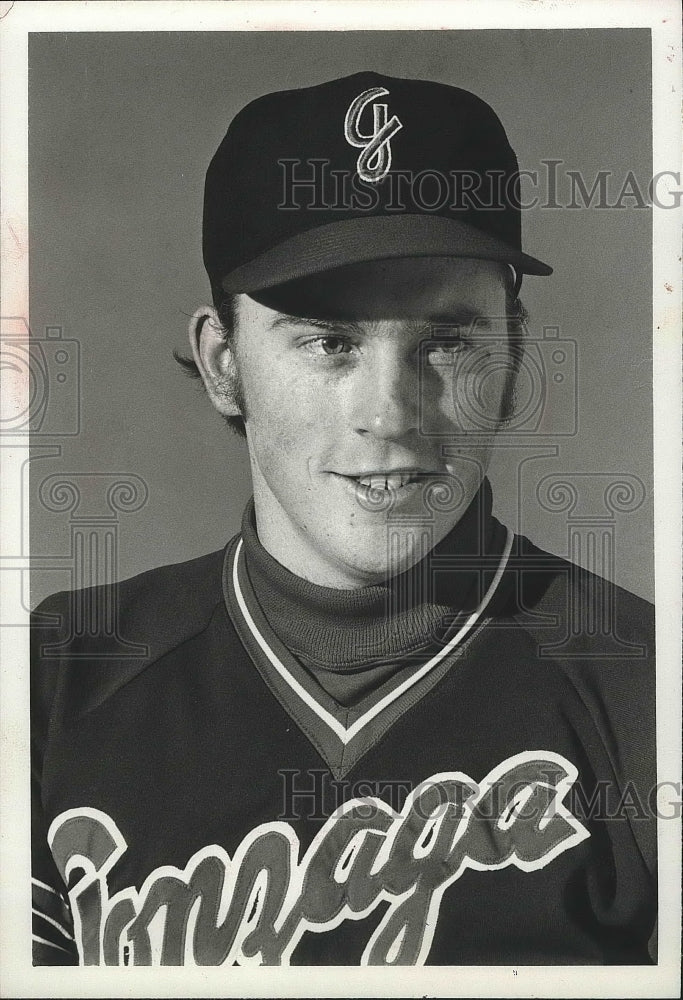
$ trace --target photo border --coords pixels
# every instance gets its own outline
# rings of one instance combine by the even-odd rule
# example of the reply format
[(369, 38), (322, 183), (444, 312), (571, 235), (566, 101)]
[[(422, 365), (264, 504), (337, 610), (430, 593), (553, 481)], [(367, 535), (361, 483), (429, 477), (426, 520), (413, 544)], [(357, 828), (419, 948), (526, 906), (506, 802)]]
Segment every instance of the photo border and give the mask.
[[(678, 997), (680, 985), (680, 820), (658, 824), (660, 924), (659, 961), (656, 967), (462, 966), (379, 969), (302, 967), (275, 969), (94, 969), (32, 968), (30, 955), (29, 842), (28, 628), (1, 629), (0, 710), (2, 714), (2, 766), (0, 774), (0, 952), (3, 956), (0, 980), (3, 996), (208, 996), (558, 996)], [(159, 31), (167, 32), (253, 30), (410, 30), (484, 28), (650, 28), (652, 34), (653, 172), (680, 169), (681, 12), (671, 0), (582, 0), (562, 5), (544, 0), (532, 4), (524, 0), (464, 0), (456, 5), (407, 0), (329, 0), (325, 3), (275, 2), (232, 3), (105, 0), (98, 3), (3, 3), (0, 7), (0, 42), (3, 68), (0, 165), (4, 192), (2, 226), (2, 315), (28, 319), (28, 34), (33, 31)], [(681, 211), (653, 207), (653, 312), (656, 634), (657, 645), (658, 775), (680, 785), (681, 734), (680, 729), (681, 516), (680, 491), (681, 445), (677, 430), (681, 426), (680, 347), (681, 283), (680, 258)], [(22, 505), (21, 516), (29, 523), (28, 501), (19, 488), (29, 446), (7, 447), (0, 441), (3, 511)], [(3, 371), (3, 391), (21, 407), (27, 399), (28, 383)], [(1, 589), (0, 618), (15, 621), (28, 613), (11, 605), (12, 593)], [(0, 555), (9, 550), (8, 517), (3, 516)]]

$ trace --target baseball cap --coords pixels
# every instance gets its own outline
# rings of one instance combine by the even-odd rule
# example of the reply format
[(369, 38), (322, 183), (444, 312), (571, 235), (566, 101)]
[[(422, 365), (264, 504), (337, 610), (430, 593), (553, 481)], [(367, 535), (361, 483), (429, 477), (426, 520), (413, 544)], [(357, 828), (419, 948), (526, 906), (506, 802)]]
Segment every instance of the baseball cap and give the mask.
[(518, 164), (500, 120), (487, 103), (465, 90), (437, 82), (389, 77), (373, 72), (363, 72), (310, 87), (267, 94), (251, 102), (236, 115), (209, 166), (205, 186), (203, 232), (204, 264), (215, 291), (255, 293), (350, 264), (401, 257), (430, 256), (472, 257), (509, 264), (520, 274), (549, 275), (553, 268), (522, 251)]

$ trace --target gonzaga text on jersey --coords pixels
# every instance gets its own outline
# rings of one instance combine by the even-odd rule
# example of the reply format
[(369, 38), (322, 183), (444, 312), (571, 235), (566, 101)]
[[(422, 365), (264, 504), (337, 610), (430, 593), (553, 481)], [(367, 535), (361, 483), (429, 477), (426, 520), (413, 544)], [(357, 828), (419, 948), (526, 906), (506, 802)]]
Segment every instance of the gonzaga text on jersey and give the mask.
[(589, 833), (562, 803), (577, 777), (577, 769), (562, 755), (545, 751), (527, 751), (505, 759), (478, 784), (461, 771), (436, 774), (422, 782), (408, 797), (400, 814), (379, 798), (349, 800), (328, 819), (300, 858), (300, 842), (292, 826), (284, 822), (263, 823), (244, 837), (232, 856), (216, 844), (198, 850), (183, 869), (163, 865), (150, 873), (140, 890), (130, 887), (109, 896), (107, 876), (128, 848), (113, 818), (99, 810), (86, 807), (64, 811), (53, 822), (48, 835), (51, 849), (65, 880), (80, 868), (84, 874), (69, 892), (80, 961), (86, 965), (220, 965), (241, 964), (286, 965), (304, 932), (329, 932), (346, 920), (361, 920), (385, 900), (389, 906), (365, 948), (360, 964), (423, 964), (429, 953), (444, 891), (468, 868), (484, 872), (512, 865), (527, 872), (545, 867), (558, 855), (588, 838)]

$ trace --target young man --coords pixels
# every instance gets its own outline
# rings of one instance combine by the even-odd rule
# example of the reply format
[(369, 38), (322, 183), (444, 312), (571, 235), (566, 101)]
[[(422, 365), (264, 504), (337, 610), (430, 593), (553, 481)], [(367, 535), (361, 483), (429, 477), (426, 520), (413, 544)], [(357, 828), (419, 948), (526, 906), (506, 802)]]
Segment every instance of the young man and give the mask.
[[(208, 169), (205, 195), (204, 254), (215, 306), (198, 309), (189, 325), (193, 362), (216, 408), (247, 438), (254, 492), (239, 534), (221, 552), (142, 575), (110, 589), (54, 596), (36, 613), (33, 717), (35, 962), (53, 964), (636, 964), (655, 960), (654, 822), (647, 795), (655, 780), (652, 610), (645, 602), (535, 547), (495, 520), (486, 472), (497, 435), (511, 417), (523, 343), (517, 294), (523, 274), (547, 275), (551, 268), (521, 251), (516, 158), (492, 109), (470, 93), (440, 84), (361, 74), (302, 90), (264, 96), (238, 114)], [(111, 634), (139, 650), (126, 658)]]

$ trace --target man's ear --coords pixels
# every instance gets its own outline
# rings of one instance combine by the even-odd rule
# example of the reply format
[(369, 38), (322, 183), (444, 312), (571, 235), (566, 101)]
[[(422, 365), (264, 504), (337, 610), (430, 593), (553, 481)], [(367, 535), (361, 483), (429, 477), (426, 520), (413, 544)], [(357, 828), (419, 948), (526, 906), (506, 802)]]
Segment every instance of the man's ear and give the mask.
[(188, 332), (193, 357), (212, 403), (223, 416), (241, 416), (239, 379), (233, 350), (227, 342), (215, 308), (208, 306), (203, 306), (196, 310), (190, 320)]

